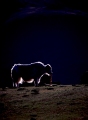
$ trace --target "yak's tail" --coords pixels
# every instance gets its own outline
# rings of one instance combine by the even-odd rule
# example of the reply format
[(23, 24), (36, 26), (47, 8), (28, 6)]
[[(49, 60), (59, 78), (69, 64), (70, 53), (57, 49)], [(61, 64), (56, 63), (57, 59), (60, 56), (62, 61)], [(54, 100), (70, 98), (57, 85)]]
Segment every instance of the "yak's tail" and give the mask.
[(13, 79), (12, 73), (14, 68), (16, 65), (17, 64), (14, 64), (11, 69), (11, 78)]

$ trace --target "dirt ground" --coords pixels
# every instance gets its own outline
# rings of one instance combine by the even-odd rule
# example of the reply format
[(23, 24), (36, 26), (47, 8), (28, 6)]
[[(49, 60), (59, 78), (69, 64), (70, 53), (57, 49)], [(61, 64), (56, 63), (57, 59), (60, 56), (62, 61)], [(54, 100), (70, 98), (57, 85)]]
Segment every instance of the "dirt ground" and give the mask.
[(57, 85), (55, 86), (51, 86), (33, 87), (34, 86), (27, 87), (23, 87), (11, 89), (7, 88), (4, 92), (0, 87), (0, 120), (88, 120), (88, 86), (86, 85), (74, 85), (76, 86), (68, 85)]

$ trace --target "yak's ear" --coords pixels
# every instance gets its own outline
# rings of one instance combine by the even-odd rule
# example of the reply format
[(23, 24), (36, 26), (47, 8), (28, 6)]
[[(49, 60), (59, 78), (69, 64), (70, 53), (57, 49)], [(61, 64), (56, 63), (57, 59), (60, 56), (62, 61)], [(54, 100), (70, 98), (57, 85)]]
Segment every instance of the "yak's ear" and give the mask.
[(47, 68), (51, 68), (52, 70), (52, 68), (50, 64), (46, 64), (45, 67)]

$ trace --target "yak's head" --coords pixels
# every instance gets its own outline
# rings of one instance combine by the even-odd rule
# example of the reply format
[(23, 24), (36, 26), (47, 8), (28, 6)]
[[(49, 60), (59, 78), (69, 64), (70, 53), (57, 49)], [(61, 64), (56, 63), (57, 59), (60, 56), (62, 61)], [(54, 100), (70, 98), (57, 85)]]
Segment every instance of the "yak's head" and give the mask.
[(51, 75), (52, 73), (52, 68), (50, 64), (46, 64), (48, 65), (45, 65), (45, 73), (47, 73)]
[(44, 73), (39, 79), (39, 83), (40, 87), (41, 85), (50, 84), (51, 79), (51, 75), (47, 73)]

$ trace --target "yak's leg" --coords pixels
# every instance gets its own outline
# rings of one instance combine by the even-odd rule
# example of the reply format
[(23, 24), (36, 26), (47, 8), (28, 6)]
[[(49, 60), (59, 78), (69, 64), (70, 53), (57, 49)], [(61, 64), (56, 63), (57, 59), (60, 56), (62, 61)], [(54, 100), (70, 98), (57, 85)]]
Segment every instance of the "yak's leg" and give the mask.
[(19, 88), (19, 86), (20, 88), (19, 83), (22, 84), (24, 81), (22, 77), (19, 77), (16, 83), (16, 87)]
[(15, 87), (15, 83), (13, 81), (13, 87)]
[(14, 81), (13, 83), (13, 87), (16, 88), (17, 86), (17, 85)]
[(50, 75), (50, 86), (52, 86), (52, 75)]
[(19, 83), (17, 82), (15, 83), (13, 83), (13, 87), (16, 88), (20, 87), (19, 86)]
[(17, 83), (15, 82), (13, 82), (13, 87), (16, 88), (17, 88)]
[(38, 78), (36, 78), (35, 77), (34, 82), (35, 87), (38, 87)]
[(12, 79), (13, 83), (13, 88), (15, 88), (15, 81), (16, 80)]
[(19, 88), (19, 83), (17, 81), (16, 86), (17, 84), (17, 88)]
[(19, 79), (17, 78), (18, 79), (14, 79), (13, 82), (13, 87), (15, 88), (19, 87)]

